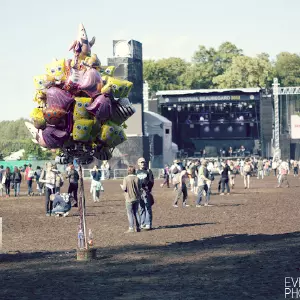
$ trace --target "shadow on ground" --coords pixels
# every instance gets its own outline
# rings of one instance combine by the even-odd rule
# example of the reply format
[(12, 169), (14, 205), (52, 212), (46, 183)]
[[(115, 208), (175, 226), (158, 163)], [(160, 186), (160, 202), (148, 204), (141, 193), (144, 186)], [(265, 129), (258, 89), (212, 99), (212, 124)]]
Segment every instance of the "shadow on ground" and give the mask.
[[(187, 242), (174, 243), (163, 246), (135, 245), (98, 249), (98, 258), (91, 262), (76, 262), (75, 257), (75, 251), (1, 254), (0, 271), (1, 284), (0, 293), (2, 299), (123, 299), (255, 299), (284, 299), (284, 280), (286, 276), (299, 277), (300, 271), (300, 232), (283, 234), (269, 235), (225, 235)], [(204, 224), (193, 224), (196, 226)]]

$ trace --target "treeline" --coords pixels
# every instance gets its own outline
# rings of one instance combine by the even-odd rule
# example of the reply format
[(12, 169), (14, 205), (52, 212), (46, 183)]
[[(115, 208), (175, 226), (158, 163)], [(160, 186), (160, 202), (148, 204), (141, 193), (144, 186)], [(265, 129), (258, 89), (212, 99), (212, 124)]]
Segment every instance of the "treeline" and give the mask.
[(267, 53), (262, 53), (254, 57), (244, 56), (244, 52), (235, 45), (229, 42), (225, 42), (216, 49), (210, 48), (200, 45), (198, 49), (194, 54), (190, 63), (180, 58), (173, 57), (157, 60), (145, 60), (143, 65), (144, 71), (144, 80), (148, 82), (150, 90), (152, 94), (159, 90), (194, 89), (227, 88), (238, 88), (257, 87), (266, 88), (271, 87), (274, 76), (278, 78), (281, 86), (300, 86), (300, 56), (297, 54), (286, 52), (279, 53), (275, 59), (272, 61)]
[(51, 157), (52, 153), (48, 151), (43, 151), (40, 146), (35, 144), (31, 141), (32, 137), (24, 123), (27, 119), (21, 119), (14, 121), (0, 121), (0, 160), (14, 152), (24, 149), (25, 153), (22, 159), (27, 159), (31, 156), (40, 159), (47, 159)]

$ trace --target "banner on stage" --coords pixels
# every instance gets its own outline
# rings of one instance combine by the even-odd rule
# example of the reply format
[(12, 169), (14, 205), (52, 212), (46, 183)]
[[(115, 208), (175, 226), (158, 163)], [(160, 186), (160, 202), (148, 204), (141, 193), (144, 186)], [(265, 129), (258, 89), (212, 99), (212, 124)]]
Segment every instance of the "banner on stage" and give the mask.
[(291, 139), (300, 139), (300, 116), (296, 115), (291, 115)]

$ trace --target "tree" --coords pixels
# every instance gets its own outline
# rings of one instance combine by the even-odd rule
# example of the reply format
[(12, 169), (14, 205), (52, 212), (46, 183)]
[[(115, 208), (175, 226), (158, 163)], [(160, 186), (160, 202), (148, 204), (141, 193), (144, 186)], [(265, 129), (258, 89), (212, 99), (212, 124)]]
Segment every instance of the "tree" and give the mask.
[(216, 67), (215, 67), (218, 73), (218, 75), (222, 74), (231, 66), (233, 58), (240, 56), (243, 56), (243, 50), (238, 48), (237, 47), (237, 46), (229, 42), (223, 42), (219, 47), (217, 52), (215, 61)]
[(212, 87), (212, 82), (211, 71), (207, 68), (201, 65), (199, 65), (191, 64), (187, 69), (185, 73), (182, 74), (180, 80), (184, 89), (204, 89)]
[(52, 156), (52, 152), (48, 150), (43, 150), (39, 145), (34, 143), (30, 140), (26, 142), (26, 143), (24, 146), (25, 153), (23, 157), (23, 159), (27, 159), (31, 156), (36, 158), (37, 160), (41, 160), (45, 159), (46, 160), (51, 158)]
[(18, 119), (20, 120), (12, 121), (1, 121), (0, 124), (0, 140), (22, 140), (31, 138), (31, 135), (25, 125), (24, 122), (29, 120), (23, 119)]
[(254, 58), (246, 56), (238, 56), (233, 58), (231, 66), (227, 69), (225, 73), (214, 78), (213, 80), (214, 84), (216, 84), (218, 88), (237, 88), (260, 87), (267, 87), (271, 84), (274, 73), (274, 69), (268, 57), (264, 54)]
[(183, 88), (183, 84), (181, 81), (181, 75), (186, 72), (188, 65), (186, 61), (180, 58), (172, 57), (171, 58), (156, 60), (158, 61), (150, 60), (145, 60), (143, 64), (144, 74), (144, 80), (148, 82), (150, 90), (150, 92), (155, 92), (159, 90), (174, 90)]
[(193, 69), (192, 75), (188, 76), (188, 78), (192, 78), (194, 79), (187, 82), (192, 82), (191, 88), (211, 88), (215, 87), (213, 80), (214, 77), (221, 75), (231, 66), (232, 60), (235, 57), (243, 55), (242, 50), (237, 48), (238, 47), (229, 42), (226, 42), (221, 44), (217, 50), (212, 48), (207, 49), (204, 45), (200, 45), (198, 49), (195, 53), (192, 59), (193, 64), (192, 71)]
[(277, 57), (275, 65), (276, 74), (281, 84), (281, 86), (299, 86), (300, 84), (300, 57), (299, 55), (287, 52), (281, 52), (281, 53), (277, 55)]

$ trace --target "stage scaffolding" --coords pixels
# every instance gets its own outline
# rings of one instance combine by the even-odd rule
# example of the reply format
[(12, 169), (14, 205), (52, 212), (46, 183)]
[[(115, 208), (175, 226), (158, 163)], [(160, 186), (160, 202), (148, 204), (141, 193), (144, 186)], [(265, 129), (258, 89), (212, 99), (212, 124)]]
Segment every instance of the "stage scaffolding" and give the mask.
[(277, 78), (274, 78), (273, 84), (274, 110), (273, 140), (274, 150), (273, 156), (281, 159), (282, 155), (280, 139), (282, 137), (286, 137), (286, 139), (290, 139), (291, 131), (291, 115), (300, 114), (300, 87), (280, 87), (280, 85)]

